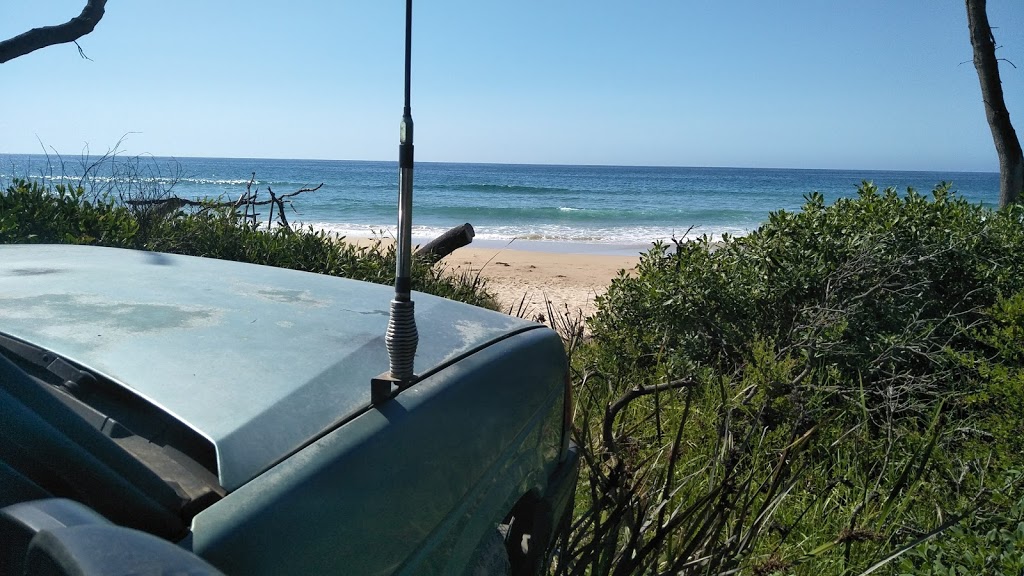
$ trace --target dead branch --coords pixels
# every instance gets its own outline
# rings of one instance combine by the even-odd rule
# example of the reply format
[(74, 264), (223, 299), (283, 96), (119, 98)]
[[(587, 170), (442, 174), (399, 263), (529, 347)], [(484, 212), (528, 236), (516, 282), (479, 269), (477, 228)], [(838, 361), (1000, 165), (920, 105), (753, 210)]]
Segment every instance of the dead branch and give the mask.
[(250, 197), (252, 185), (254, 184), (255, 180), (255, 172), (252, 172), (250, 180), (246, 186), (245, 192), (242, 193), (234, 204), (234, 208), (238, 209), (237, 208), (247, 201)]
[(284, 199), (293, 197), (305, 192), (317, 191), (324, 185), (322, 183), (313, 188), (304, 188), (294, 192), (280, 195), (275, 199), (259, 201), (253, 200), (245, 201), (245, 194), (238, 201), (230, 202), (198, 201), (174, 196), (167, 198), (155, 199), (127, 200), (126, 204), (133, 206), (159, 206), (170, 205), (173, 209), (187, 206), (209, 208), (236, 208), (243, 203), (252, 206), (263, 206), (277, 203)]
[(174, 210), (186, 206), (204, 207), (210, 205), (206, 202), (187, 199), (174, 196), (174, 197), (154, 199), (136, 199), (126, 200), (125, 203), (130, 206), (158, 206), (168, 210)]
[[(294, 192), (278, 195), (268, 186), (269, 200), (257, 200), (258, 189), (254, 190), (255, 172), (253, 172), (244, 192), (234, 201), (193, 200), (176, 196), (157, 198), (131, 199), (124, 200), (126, 205), (152, 211), (161, 216), (165, 216), (185, 207), (197, 208), (199, 214), (209, 210), (227, 209), (244, 221), (255, 226), (259, 215), (255, 207), (270, 205), (270, 211), (267, 222), (268, 229), (273, 226), (276, 207), (278, 221), (283, 228), (289, 232), (293, 231), (285, 215), (285, 203), (291, 205), (291, 199), (303, 193), (316, 191), (323, 187), (323, 182), (315, 187), (302, 188)], [(240, 207), (244, 208), (243, 214), (237, 213)]]
[(618, 413), (635, 400), (641, 397), (666, 391), (696, 386), (698, 381), (688, 377), (652, 386), (639, 386), (632, 388), (607, 407), (603, 423), (602, 438), (608, 453), (615, 453), (616, 445), (612, 429)]
[[(268, 228), (272, 227), (272, 222), (275, 204), (277, 206), (281, 225), (289, 232), (292, 231), (285, 215), (284, 203), (282, 199), (283, 198), (296, 195), (302, 192), (303, 190), (290, 194), (290, 195), (277, 196), (268, 185), (267, 190), (271, 197), (271, 205), (270, 214), (268, 218)], [(311, 190), (304, 190), (306, 191), (313, 191)]]

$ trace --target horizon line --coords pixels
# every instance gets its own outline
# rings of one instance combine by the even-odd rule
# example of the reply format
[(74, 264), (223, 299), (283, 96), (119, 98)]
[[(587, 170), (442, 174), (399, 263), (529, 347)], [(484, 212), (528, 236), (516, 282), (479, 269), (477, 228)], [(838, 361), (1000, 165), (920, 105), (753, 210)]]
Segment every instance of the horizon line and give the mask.
[[(416, 164), (457, 164), (511, 166), (575, 167), (596, 168), (645, 168), (690, 169), (753, 170), (797, 170), (814, 171), (881, 172), (956, 173), (989, 174), (999, 174), (999, 170), (961, 170), (855, 168), (839, 168), (835, 167), (817, 168), (769, 166), (707, 166), (651, 164), (617, 164), (609, 163), (579, 164), (548, 162), (500, 162), (436, 160), (418, 160)], [(112, 150), (104, 153), (93, 155), (79, 153), (75, 154), (49, 153), (0, 152), (0, 156), (36, 156), (48, 158), (52, 155), (61, 159), (68, 158), (75, 158), (86, 161), (97, 161), (106, 156), (136, 158), (146, 157), (164, 159), (232, 160), (334, 162), (398, 163), (398, 159), (354, 159), (263, 157), (251, 156), (195, 156), (163, 155), (148, 153), (122, 154)]]

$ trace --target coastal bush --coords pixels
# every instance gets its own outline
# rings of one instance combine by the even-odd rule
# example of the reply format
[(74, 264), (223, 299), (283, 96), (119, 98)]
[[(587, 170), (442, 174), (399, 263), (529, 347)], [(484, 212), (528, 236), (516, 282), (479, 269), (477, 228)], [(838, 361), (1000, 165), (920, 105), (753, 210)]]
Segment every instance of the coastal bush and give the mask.
[(1011, 470), (1000, 478), (1002, 486), (992, 494), (992, 504), (973, 513), (962, 523), (953, 526), (937, 540), (923, 544), (911, 550), (899, 559), (894, 571), (900, 574), (938, 576), (970, 576), (982, 574), (996, 576), (1018, 576), (1024, 572), (1024, 496), (1021, 489), (1024, 478), (1019, 470)]
[(572, 350), (579, 412), (576, 434), (586, 456), (578, 497), (576, 519), (559, 565), (565, 573), (717, 573), (739, 570), (751, 573), (846, 574), (879, 567), (918, 566), (977, 544), (984, 530), (996, 530), (1001, 543), (1016, 529), (1013, 514), (1005, 514), (1020, 486), (1005, 480), (1022, 466), (1020, 449), (1024, 298), (1024, 212), (1018, 207), (996, 212), (966, 203), (941, 183), (929, 197), (864, 184), (857, 196), (826, 206), (821, 195), (811, 194), (800, 213), (775, 212), (761, 228), (745, 237), (654, 245), (632, 274), (622, 273), (598, 301), (598, 312), (590, 322), (593, 339)]
[[(1020, 209), (994, 213), (949, 194), (946, 184), (935, 188), (933, 201), (911, 190), (901, 196), (893, 188), (880, 193), (872, 184), (863, 184), (857, 198), (845, 198), (826, 208), (820, 194), (812, 194), (800, 213), (776, 212), (760, 229), (743, 238), (725, 238), (721, 245), (713, 245), (706, 239), (667, 246), (660, 243), (643, 256), (634, 277), (622, 274), (598, 302), (600, 311), (592, 323), (595, 339), (638, 366), (655, 358), (655, 351), (667, 348), (683, 360), (703, 365), (730, 365), (748, 354), (752, 334), (774, 339), (784, 344), (813, 339), (828, 347), (817, 346), (815, 357), (835, 366), (844, 378), (880, 370), (869, 362), (891, 347), (888, 359), (910, 369), (922, 360), (892, 339), (928, 333), (937, 338), (952, 335), (960, 325), (975, 318), (1001, 294), (1013, 294), (1024, 288), (1024, 256), (1018, 249), (1024, 239)], [(807, 328), (815, 318), (827, 322), (825, 333), (810, 333)], [(834, 312), (837, 306), (846, 306), (841, 323)]]
[[(132, 197), (114, 199), (108, 194), (86, 194), (84, 189), (58, 185), (50, 188), (33, 181), (16, 180), (0, 193), (0, 243), (62, 243), (89, 244), (157, 251), (240, 261), (300, 270), (393, 285), (395, 274), (395, 254), (392, 245), (380, 242), (360, 247), (324, 232), (310, 228), (294, 231), (288, 228), (259, 226), (232, 208), (218, 207), (212, 202), (195, 210), (155, 210), (150, 207), (130, 207), (124, 202)], [(413, 289), (494, 309), (498, 304), (477, 275), (451, 274), (442, 267), (416, 261), (413, 267)]]
[(0, 243), (49, 243), (98, 244), (122, 247), (131, 246), (138, 227), (129, 211), (109, 200), (91, 200), (86, 197), (84, 189), (63, 185), (48, 188), (34, 181), (16, 180), (0, 195)]

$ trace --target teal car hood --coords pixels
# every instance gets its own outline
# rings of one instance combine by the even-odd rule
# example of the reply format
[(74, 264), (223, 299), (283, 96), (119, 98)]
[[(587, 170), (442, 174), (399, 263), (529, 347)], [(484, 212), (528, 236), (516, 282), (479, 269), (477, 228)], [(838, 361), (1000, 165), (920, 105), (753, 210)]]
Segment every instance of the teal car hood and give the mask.
[[(36, 245), (0, 246), (0, 331), (61, 355), (135, 392), (211, 441), (217, 452), (219, 481), (226, 490), (234, 490), (313, 439), (370, 406), (370, 379), (389, 368), (384, 339), (392, 290), (384, 286), (316, 274), (213, 259), (97, 247)], [(539, 327), (535, 323), (417, 292), (414, 297), (420, 341), (416, 356), (416, 374), (426, 374), (510, 334)]]

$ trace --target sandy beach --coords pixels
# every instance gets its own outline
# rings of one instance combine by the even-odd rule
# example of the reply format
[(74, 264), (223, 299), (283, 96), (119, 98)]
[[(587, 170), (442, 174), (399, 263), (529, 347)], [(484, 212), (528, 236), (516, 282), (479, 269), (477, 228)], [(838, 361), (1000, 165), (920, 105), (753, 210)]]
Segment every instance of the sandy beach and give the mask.
[[(594, 247), (582, 244), (577, 248), (565, 243), (524, 242), (529, 248), (510, 248), (491, 242), (471, 244), (458, 249), (440, 260), (438, 264), (456, 275), (465, 272), (479, 275), (485, 280), (487, 289), (496, 296), (503, 311), (526, 317), (536, 318), (538, 314), (547, 314), (547, 301), (551, 302), (559, 313), (567, 309), (574, 316), (577, 310), (588, 316), (596, 311), (594, 300), (596, 296), (605, 292), (612, 279), (622, 270), (632, 271), (639, 260), (639, 247), (634, 256), (628, 251), (619, 254), (595, 252)], [(378, 241), (391, 242), (391, 238), (368, 238), (346, 237), (343, 241), (365, 246)], [(414, 238), (415, 246), (424, 244), (422, 239)]]
[(604, 293), (611, 280), (622, 270), (633, 270), (640, 256), (555, 252), (506, 248), (493, 248), (470, 245), (459, 249), (441, 260), (441, 264), (456, 272), (464, 271), (479, 272), (489, 290), (496, 295), (504, 310), (516, 313), (523, 307), (523, 316), (534, 317), (538, 314), (546, 314), (546, 301), (550, 301), (560, 313), (566, 305), (570, 312), (581, 311), (586, 316), (595, 312), (594, 300), (597, 295)]

